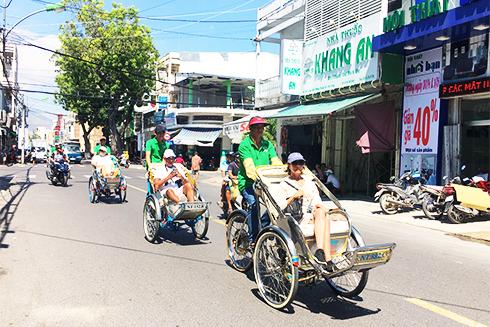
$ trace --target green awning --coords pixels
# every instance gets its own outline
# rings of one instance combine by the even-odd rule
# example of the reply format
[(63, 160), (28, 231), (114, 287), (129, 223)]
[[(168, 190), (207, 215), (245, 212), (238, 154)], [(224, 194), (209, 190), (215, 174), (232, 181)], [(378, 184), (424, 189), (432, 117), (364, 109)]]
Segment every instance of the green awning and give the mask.
[(2, 126), (1, 128), (9, 132), (14, 136), (18, 136), (17, 133), (16, 134), (13, 130), (6, 126)]
[(379, 93), (375, 94), (372, 94), (360, 96), (359, 97), (349, 98), (337, 101), (333, 101), (311, 104), (306, 104), (295, 107), (289, 108), (281, 111), (267, 118), (279, 118), (294, 117), (316, 115), (324, 115), (332, 113), (336, 111), (351, 107), (355, 105), (359, 104), (379, 95)]

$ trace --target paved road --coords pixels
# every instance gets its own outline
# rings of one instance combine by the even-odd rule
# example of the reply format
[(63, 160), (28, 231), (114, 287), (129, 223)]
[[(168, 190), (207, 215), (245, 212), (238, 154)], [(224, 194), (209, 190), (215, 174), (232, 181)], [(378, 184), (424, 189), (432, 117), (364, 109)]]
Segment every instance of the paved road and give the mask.
[[(283, 311), (274, 310), (263, 302), (258, 293), (252, 272), (240, 273), (230, 267), (225, 246), (225, 229), (215, 202), (218, 198), (219, 176), (218, 172), (203, 172), (199, 180), (200, 190), (208, 200), (212, 200), (210, 228), (206, 239), (198, 242), (188, 228), (176, 233), (166, 230), (161, 234), (161, 243), (151, 244), (145, 240), (142, 225), (142, 210), (145, 197), (146, 182), (143, 170), (132, 168), (123, 170), (129, 184), (127, 203), (120, 204), (115, 199), (90, 205), (87, 189), (90, 166), (74, 165), (68, 188), (55, 187), (49, 184), (44, 174), (45, 165), (25, 167), (0, 167), (0, 176), (3, 204), (0, 216), (0, 326), (249, 326), (253, 325), (274, 326), (286, 325), (307, 326), (435, 326), (490, 325), (489, 277), (490, 249), (488, 245), (461, 240), (438, 231), (357, 214), (352, 215), (353, 222), (369, 244), (397, 242), (394, 258), (385, 266), (372, 270), (366, 288), (356, 300), (338, 298), (323, 282), (312, 288), (300, 287), (292, 306)], [(6, 184), (11, 186), (7, 195)]]

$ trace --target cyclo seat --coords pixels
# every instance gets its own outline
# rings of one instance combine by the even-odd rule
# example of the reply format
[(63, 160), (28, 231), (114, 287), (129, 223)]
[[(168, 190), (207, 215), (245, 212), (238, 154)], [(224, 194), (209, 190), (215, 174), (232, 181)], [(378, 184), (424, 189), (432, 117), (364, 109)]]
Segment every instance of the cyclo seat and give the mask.
[[(281, 182), (285, 180), (289, 177), (286, 171), (287, 164), (282, 166), (262, 166), (257, 168), (257, 172), (262, 182), (266, 185), (271, 196), (277, 203), (278, 195)], [(334, 209), (328, 210), (328, 207), (331, 207), (332, 202), (327, 200), (328, 201), (323, 201), (323, 206), (327, 211), (327, 215), (330, 221), (330, 233), (332, 237), (336, 236), (347, 235), (350, 233), (350, 226), (346, 215), (341, 209)], [(300, 228), (306, 240), (314, 239), (314, 224), (301, 224)], [(310, 170), (306, 169), (302, 176), (302, 177), (308, 180), (312, 180), (314, 175)], [(264, 197), (261, 190), (257, 190), (258, 194), (266, 201), (268, 201), (267, 197)], [(274, 206), (267, 205), (268, 209)]]

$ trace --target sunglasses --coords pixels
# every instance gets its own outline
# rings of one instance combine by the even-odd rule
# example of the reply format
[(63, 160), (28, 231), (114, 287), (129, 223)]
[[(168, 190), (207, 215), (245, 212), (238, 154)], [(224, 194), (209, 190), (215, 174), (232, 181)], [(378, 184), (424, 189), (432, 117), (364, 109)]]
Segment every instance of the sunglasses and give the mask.
[(177, 158), (175, 157), (168, 157), (164, 159), (174, 160)]
[(305, 161), (303, 160), (298, 160), (294, 161), (290, 164), (295, 165), (304, 165), (305, 163)]

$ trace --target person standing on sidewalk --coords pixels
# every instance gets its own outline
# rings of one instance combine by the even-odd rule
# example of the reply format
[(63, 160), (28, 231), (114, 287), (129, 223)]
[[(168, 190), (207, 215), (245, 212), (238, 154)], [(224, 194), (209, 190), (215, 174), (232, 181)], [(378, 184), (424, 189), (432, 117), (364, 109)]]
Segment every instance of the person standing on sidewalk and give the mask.
[(241, 142), (239, 146), (239, 150), (240, 168), (238, 174), (238, 187), (242, 195), (248, 202), (250, 210), (247, 215), (247, 221), (249, 228), (249, 241), (252, 246), (257, 236), (259, 219), (258, 214), (258, 207), (255, 198), (255, 193), (253, 188), (253, 184), (256, 178), (255, 167), (263, 165), (283, 165), (282, 161), (279, 159), (271, 142), (263, 138), (264, 128), (268, 123), (261, 117), (255, 116), (249, 122), (250, 135)]
[(191, 159), (191, 170), (193, 178), (196, 184), (199, 176), (200, 165), (202, 161), (201, 157), (199, 156), (197, 152), (196, 151)]
[(155, 127), (154, 133), (155, 137), (151, 139), (146, 142), (145, 150), (146, 160), (146, 168), (148, 169), (151, 163), (162, 163), (163, 154), (168, 147), (167, 143), (164, 140), (165, 131), (165, 127), (161, 124)]

